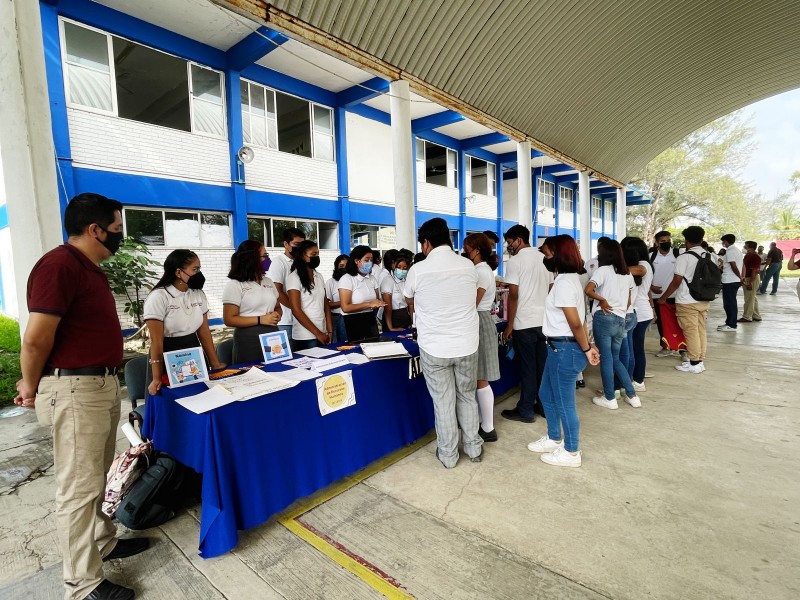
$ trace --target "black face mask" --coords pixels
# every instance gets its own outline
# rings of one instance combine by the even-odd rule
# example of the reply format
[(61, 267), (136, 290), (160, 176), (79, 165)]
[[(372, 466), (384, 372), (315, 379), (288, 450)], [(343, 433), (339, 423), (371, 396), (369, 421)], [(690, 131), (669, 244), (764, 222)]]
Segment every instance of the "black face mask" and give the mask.
[(659, 245), (659, 249), (663, 252), (667, 252), (670, 250), (671, 246), (671, 242), (661, 242)]
[(336, 268), (334, 272), (334, 279), (339, 280), (346, 272), (346, 268)]
[(112, 232), (98, 225), (107, 235), (105, 241), (98, 240), (103, 246), (107, 248), (112, 255), (116, 254), (116, 253), (120, 246), (123, 236), (123, 232)]
[(320, 257), (318, 256), (314, 256), (310, 258), (309, 263), (308, 263), (311, 268), (314, 269), (318, 268), (320, 264)]
[(198, 272), (188, 278), (187, 284), (189, 289), (197, 290), (201, 290), (203, 287), (205, 282), (205, 278), (202, 272)]
[(554, 272), (555, 266), (555, 262), (554, 257), (548, 258), (545, 257), (543, 260), (544, 265), (549, 272)]

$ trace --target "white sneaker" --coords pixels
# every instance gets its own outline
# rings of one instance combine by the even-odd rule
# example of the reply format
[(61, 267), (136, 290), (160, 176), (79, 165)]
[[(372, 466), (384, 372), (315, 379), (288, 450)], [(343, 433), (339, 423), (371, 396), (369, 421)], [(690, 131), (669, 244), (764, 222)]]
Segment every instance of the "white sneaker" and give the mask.
[(641, 383), (635, 382), (637, 381), (632, 381), (632, 384), (635, 391), (640, 392), (645, 392), (646, 390), (646, 386), (643, 382)]
[[(617, 390), (614, 390), (615, 399), (617, 400), (621, 399), (622, 395), (624, 394), (624, 390), (619, 389), (615, 389)], [(595, 395), (599, 397), (604, 397), (604, 391), (601, 389), (596, 389), (595, 391)]]
[(724, 332), (735, 332), (738, 330), (737, 329), (724, 325), (722, 326), (717, 328), (717, 331)]
[(608, 400), (603, 396), (596, 396), (592, 398), (592, 402), (596, 405), (613, 410), (618, 409), (618, 403), (616, 398), (612, 400)]
[(652, 378), (655, 376), (647, 371), (644, 375), (644, 378)]
[(697, 366), (701, 368), (700, 372), (705, 372), (706, 370), (706, 366), (705, 368), (704, 363), (702, 360)]
[(669, 357), (673, 356), (674, 352), (674, 351), (668, 349), (664, 349), (662, 348), (659, 352), (655, 353), (655, 356), (660, 358), (663, 357)]
[(540, 453), (552, 452), (559, 448), (563, 448), (564, 443), (563, 440), (559, 441), (555, 441), (551, 439), (546, 435), (539, 439), (528, 444), (527, 447), (530, 451)]
[(631, 397), (626, 397), (625, 400), (631, 407), (637, 408), (641, 407), (641, 402), (638, 396), (635, 396)]
[(539, 458), (545, 463), (556, 466), (573, 467), (580, 467), (582, 462), (581, 455), (581, 450), (574, 454), (567, 451), (560, 447), (551, 452), (542, 454)]
[(689, 373), (701, 373), (705, 370), (704, 366), (700, 363), (696, 365), (692, 365), (691, 363), (687, 361), (675, 366), (676, 370)]

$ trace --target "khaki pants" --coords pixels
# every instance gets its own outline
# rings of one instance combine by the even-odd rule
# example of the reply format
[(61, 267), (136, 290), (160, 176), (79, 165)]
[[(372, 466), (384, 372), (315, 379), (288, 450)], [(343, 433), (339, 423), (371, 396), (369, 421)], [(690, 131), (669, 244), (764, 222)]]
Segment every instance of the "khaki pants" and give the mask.
[(685, 335), (687, 344), (687, 351), (689, 359), (695, 361), (703, 361), (705, 357), (707, 345), (706, 324), (709, 302), (696, 302), (698, 303), (682, 304), (676, 303), (676, 312), (678, 323)]
[(749, 291), (746, 286), (743, 287), (744, 299), (744, 306), (743, 319), (761, 319), (757, 296), (760, 285), (760, 276), (757, 274), (752, 280)]
[(66, 600), (83, 599), (103, 580), (102, 557), (110, 553), (116, 544), (116, 528), (111, 520), (100, 511), (107, 472), (114, 458), (116, 431), (120, 417), (119, 383), (116, 376), (73, 376), (66, 377), (47, 376), (40, 381), (35, 404), (37, 417), (41, 425), (51, 427), (53, 438), (56, 490), (56, 520), (62, 558)]

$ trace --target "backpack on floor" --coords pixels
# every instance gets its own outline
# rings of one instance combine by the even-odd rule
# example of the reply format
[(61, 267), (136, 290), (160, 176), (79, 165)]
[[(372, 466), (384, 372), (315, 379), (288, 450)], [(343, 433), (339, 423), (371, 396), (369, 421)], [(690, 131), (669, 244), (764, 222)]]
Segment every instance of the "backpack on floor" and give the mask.
[(687, 249), (686, 253), (695, 256), (698, 260), (691, 281), (685, 278), (690, 294), (694, 300), (699, 302), (704, 301), (713, 301), (720, 292), (722, 285), (722, 272), (716, 262), (711, 259), (709, 253), (705, 253), (701, 256)]
[(133, 530), (142, 530), (158, 526), (173, 518), (177, 509), (188, 500), (197, 496), (200, 488), (200, 478), (196, 473), (166, 453), (158, 452), (149, 467), (130, 488), (117, 509), (115, 516), (123, 525)]

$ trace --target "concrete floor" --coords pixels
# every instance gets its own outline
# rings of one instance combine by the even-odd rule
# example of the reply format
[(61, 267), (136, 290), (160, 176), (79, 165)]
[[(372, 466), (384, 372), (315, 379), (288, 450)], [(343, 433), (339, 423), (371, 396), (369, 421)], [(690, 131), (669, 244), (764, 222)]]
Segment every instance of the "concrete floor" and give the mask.
[[(800, 302), (785, 281), (777, 296), (761, 296), (763, 323), (742, 325), (735, 335), (715, 332), (721, 320), (721, 302), (715, 301), (710, 322), (708, 371), (698, 376), (675, 372), (673, 358), (650, 359), (642, 408), (609, 411), (590, 404), (591, 390), (600, 385), (597, 369), (587, 373), (587, 388), (578, 395), (584, 463), (582, 469), (559, 469), (540, 462), (525, 446), (545, 432), (543, 419), (531, 425), (502, 420), (499, 411), (516, 403), (516, 394), (496, 406), (497, 443), (487, 445), (484, 461), (478, 465), (462, 459), (456, 469), (444, 470), (433, 456), (433, 442), (303, 516), (302, 520), (394, 578), (406, 593), (417, 598), (531, 598), (800, 599), (800, 486), (797, 457), (800, 452), (800, 397), (797, 380), (800, 357)], [(274, 521), (242, 534), (238, 549), (223, 557), (206, 561), (197, 556), (198, 513), (195, 507), (151, 533), (157, 542), (147, 553), (107, 566), (108, 577), (135, 586), (141, 599), (380, 598), (381, 594)], [(60, 569), (53, 523), (53, 482), (49, 441), (30, 413), (0, 420), (0, 598), (61, 598)], [(651, 351), (656, 349), (655, 334), (647, 339)]]

